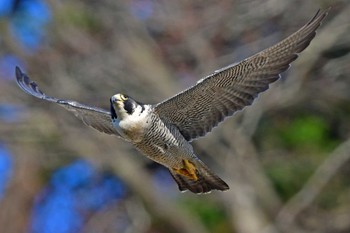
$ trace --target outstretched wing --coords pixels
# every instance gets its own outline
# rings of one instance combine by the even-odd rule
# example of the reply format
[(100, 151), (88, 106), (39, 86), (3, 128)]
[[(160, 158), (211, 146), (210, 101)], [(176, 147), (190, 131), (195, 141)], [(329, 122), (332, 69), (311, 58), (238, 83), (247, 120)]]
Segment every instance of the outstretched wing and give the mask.
[(77, 117), (82, 120), (85, 124), (96, 129), (101, 132), (108, 134), (112, 134), (120, 136), (112, 124), (110, 112), (106, 111), (106, 110), (81, 104), (75, 101), (59, 99), (45, 95), (39, 88), (37, 84), (33, 81), (24, 73), (16, 66), (16, 77), (17, 83), (22, 90), (28, 94), (32, 95), (38, 98), (48, 101), (56, 103), (67, 109), (67, 110), (71, 112)]
[(228, 116), (252, 103), (259, 93), (268, 89), (269, 84), (277, 80), (281, 76), (279, 75), (290, 67), (290, 63), (297, 59), (299, 53), (307, 47), (315, 36), (316, 30), (328, 13), (328, 9), (322, 13), (318, 12), (310, 21), (296, 32), (280, 42), (238, 63), (225, 67), (202, 79), (194, 86), (156, 105), (155, 110), (163, 120), (170, 122), (176, 125), (186, 140), (191, 140), (204, 135), (210, 131)]

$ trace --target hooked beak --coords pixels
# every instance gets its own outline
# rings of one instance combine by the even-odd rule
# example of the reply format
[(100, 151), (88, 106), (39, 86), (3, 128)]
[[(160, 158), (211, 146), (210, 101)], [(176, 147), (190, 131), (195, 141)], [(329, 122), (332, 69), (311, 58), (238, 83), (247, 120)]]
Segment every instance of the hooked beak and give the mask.
[(124, 103), (125, 99), (122, 99), (124, 98), (120, 95), (122, 94), (115, 94), (117, 95), (113, 95), (111, 98), (111, 102), (114, 103), (116, 103), (121, 106), (122, 103)]

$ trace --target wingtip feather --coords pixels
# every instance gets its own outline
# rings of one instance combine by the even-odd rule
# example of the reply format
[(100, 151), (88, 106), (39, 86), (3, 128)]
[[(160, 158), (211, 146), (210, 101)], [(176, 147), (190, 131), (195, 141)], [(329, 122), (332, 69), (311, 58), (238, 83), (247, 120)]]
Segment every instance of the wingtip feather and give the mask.
[(17, 78), (21, 76), (22, 74), (22, 73), (21, 69), (17, 66), (16, 65), (15, 70), (16, 76)]
[(32, 81), (26, 74), (22, 72), (20, 68), (17, 65), (15, 69), (16, 77), (16, 81), (19, 87), (26, 93), (36, 97), (42, 99), (46, 98), (45, 94), (41, 91), (36, 83), (37, 82)]

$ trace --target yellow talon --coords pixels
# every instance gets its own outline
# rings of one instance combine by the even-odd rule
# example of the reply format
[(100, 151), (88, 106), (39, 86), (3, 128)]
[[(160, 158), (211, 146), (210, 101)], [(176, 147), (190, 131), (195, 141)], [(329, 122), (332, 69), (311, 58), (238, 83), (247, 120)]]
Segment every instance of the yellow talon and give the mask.
[(192, 180), (197, 181), (198, 179), (198, 177), (196, 173), (197, 170), (194, 164), (188, 160), (183, 160), (183, 165), (184, 167), (177, 169), (179, 168), (173, 168), (174, 171), (179, 174), (187, 177)]

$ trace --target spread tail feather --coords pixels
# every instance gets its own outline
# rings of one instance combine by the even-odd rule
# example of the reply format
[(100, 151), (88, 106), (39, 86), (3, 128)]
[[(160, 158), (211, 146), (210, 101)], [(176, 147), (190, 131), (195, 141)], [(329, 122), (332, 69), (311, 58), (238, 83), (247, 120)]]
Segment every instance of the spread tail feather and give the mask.
[(177, 183), (180, 191), (184, 191), (189, 190), (194, 193), (207, 193), (213, 190), (219, 190), (223, 191), (229, 189), (229, 186), (220, 178), (212, 172), (210, 170), (204, 163), (199, 160), (194, 161), (196, 169), (197, 180), (189, 178), (189, 177), (176, 173), (174, 170), (170, 169), (169, 170), (172, 176)]

